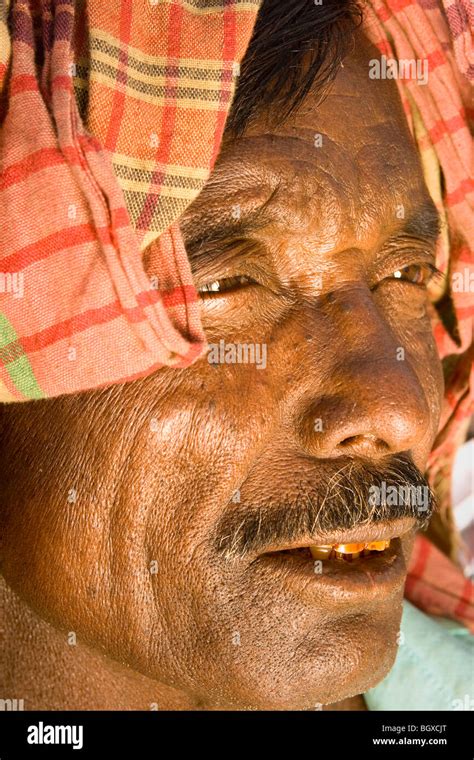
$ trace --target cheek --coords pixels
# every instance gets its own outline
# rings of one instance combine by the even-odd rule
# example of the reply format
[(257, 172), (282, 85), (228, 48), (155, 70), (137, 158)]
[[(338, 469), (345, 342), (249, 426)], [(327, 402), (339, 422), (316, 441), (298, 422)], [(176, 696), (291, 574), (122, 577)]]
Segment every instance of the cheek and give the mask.
[[(263, 450), (267, 447), (275, 421), (269, 391), (256, 368), (219, 366), (214, 368), (202, 364), (183, 377), (180, 386), (173, 393), (161, 394), (159, 388), (155, 387), (153, 406), (149, 413), (153, 420), (152, 430), (145, 424), (136, 448), (140, 451), (141, 465), (150, 503), (160, 505), (150, 513), (148, 539), (166, 554), (166, 561), (174, 566), (190, 557), (197, 544), (205, 544), (213, 527), (227, 505), (239, 499), (239, 488)], [(166, 551), (172, 545), (173, 551)]]
[(423, 389), (430, 411), (430, 429), (426, 439), (419, 444), (427, 450), (427, 457), (438, 428), (444, 391), (444, 383), (442, 367), (433, 333), (433, 308), (428, 299), (425, 291), (419, 288), (393, 283), (378, 289), (375, 295), (375, 299), (399, 341), (400, 352), (397, 358), (401, 361), (408, 361)]
[(410, 343), (414, 346), (409, 355), (409, 359), (423, 389), (430, 412), (430, 427), (424, 440), (420, 441), (420, 447), (423, 451), (424, 460), (427, 460), (438, 431), (444, 394), (444, 383), (442, 366), (433, 337), (430, 320), (426, 317), (418, 330), (412, 332)]

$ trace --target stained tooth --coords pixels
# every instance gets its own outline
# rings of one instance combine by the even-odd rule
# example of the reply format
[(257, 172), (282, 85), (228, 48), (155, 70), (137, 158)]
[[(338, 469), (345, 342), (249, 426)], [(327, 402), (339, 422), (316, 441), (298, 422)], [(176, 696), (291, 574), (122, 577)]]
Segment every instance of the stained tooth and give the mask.
[(366, 544), (366, 549), (373, 551), (379, 551), (379, 552), (383, 551), (389, 547), (390, 545), (390, 540), (385, 540), (387, 541), (377, 541), (369, 543)]
[(328, 559), (332, 552), (332, 545), (313, 545), (309, 547), (309, 548), (313, 558), (316, 559)]
[(350, 543), (346, 544), (335, 544), (333, 548), (337, 553), (348, 554), (352, 554), (359, 553), (363, 550), (365, 545), (362, 543)]
[(327, 545), (315, 545), (309, 546), (311, 554), (314, 559), (329, 559), (331, 556), (348, 561), (359, 558), (361, 556), (368, 556), (373, 551), (383, 552), (390, 544), (390, 540), (380, 541), (370, 542), (366, 544), (362, 543), (354, 543)]

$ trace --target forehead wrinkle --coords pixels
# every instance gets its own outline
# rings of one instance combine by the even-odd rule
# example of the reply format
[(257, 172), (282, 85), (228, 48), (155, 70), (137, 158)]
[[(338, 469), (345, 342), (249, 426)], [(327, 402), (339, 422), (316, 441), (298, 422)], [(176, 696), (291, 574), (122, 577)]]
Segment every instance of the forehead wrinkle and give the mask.
[[(267, 244), (277, 234), (286, 239), (291, 246), (308, 245), (320, 254), (342, 251), (353, 248), (373, 250), (390, 235), (396, 235), (399, 222), (394, 213), (397, 203), (407, 203), (407, 214), (412, 206), (408, 181), (403, 172), (403, 162), (392, 162), (393, 182), (388, 180), (385, 172), (373, 186), (374, 165), (381, 162), (380, 142), (374, 139), (353, 151), (323, 133), (325, 150), (315, 149), (313, 129), (299, 128), (296, 134), (270, 134), (266, 132), (245, 136), (226, 144), (206, 185), (180, 222), (181, 228), (188, 241), (190, 259), (199, 259), (208, 243), (254, 237)], [(232, 219), (232, 210), (237, 204), (241, 209), (241, 219)], [(423, 182), (419, 184), (423, 195)]]
[[(256, 156), (256, 163), (250, 163), (248, 157), (243, 161), (241, 156), (235, 161), (232, 155), (221, 159), (208, 183), (180, 221), (182, 230), (189, 240), (213, 240), (227, 237), (227, 233), (246, 234), (258, 233), (269, 224), (275, 230), (282, 231), (284, 236), (300, 235), (311, 228), (312, 235), (319, 226), (320, 243), (329, 249), (337, 245), (337, 238), (344, 212), (344, 201), (348, 202), (347, 182), (334, 176), (329, 167), (327, 157), (323, 165), (314, 162), (314, 146), (311, 150), (313, 161), (302, 155), (296, 157), (292, 152), (288, 157), (276, 149), (266, 155), (270, 161), (262, 159), (262, 154)], [(240, 206), (240, 219), (232, 219), (234, 206)]]
[[(300, 234), (311, 228), (312, 235), (318, 227), (318, 218), (324, 220), (324, 224), (319, 223), (318, 238), (325, 250), (355, 245), (366, 246), (375, 245), (379, 227), (391, 228), (397, 205), (402, 203), (409, 207), (410, 188), (414, 180), (403, 175), (405, 163), (397, 152), (397, 160), (388, 161), (391, 176), (387, 177), (387, 160), (386, 151), (387, 139), (393, 150), (394, 124), (383, 120), (372, 134), (363, 129), (365, 141), (361, 144), (349, 146), (335, 136), (319, 130), (325, 148), (315, 148), (314, 137), (318, 124), (316, 118), (314, 127), (300, 126), (289, 133), (254, 133), (228, 145), (227, 153), (231, 156), (243, 145), (247, 154), (255, 154), (256, 164), (261, 164), (261, 174), (278, 177), (283, 192), (279, 192), (278, 216), (285, 234)], [(283, 164), (283, 174), (274, 167), (277, 160)], [(236, 166), (237, 175), (242, 164), (240, 156)], [(423, 192), (421, 169), (419, 191)], [(265, 159), (266, 154), (272, 162), (272, 167)], [(379, 171), (383, 156), (384, 170)], [(400, 152), (403, 146), (397, 145)]]

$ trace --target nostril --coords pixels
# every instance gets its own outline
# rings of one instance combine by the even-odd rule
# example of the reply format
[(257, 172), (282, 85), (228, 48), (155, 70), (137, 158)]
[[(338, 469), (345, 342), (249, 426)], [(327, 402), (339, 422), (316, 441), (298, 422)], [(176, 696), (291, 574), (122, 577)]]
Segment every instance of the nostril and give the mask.
[(375, 448), (379, 451), (388, 451), (390, 448), (388, 444), (383, 440), (371, 434), (365, 434), (361, 435), (356, 435), (350, 436), (340, 441), (339, 446), (341, 448), (360, 448), (369, 446), (370, 447)]
[(351, 436), (341, 441), (339, 444), (340, 447), (345, 447), (353, 445), (360, 437), (361, 436)]

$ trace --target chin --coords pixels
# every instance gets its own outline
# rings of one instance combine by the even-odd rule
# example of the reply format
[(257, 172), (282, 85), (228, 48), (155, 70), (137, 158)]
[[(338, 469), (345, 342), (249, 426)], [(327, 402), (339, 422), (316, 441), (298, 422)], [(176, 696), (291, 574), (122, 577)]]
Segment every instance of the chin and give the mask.
[[(401, 608), (393, 611), (389, 618), (372, 619), (370, 615), (352, 616), (350, 620), (341, 620), (324, 628), (318, 627), (313, 636), (306, 636), (292, 652), (286, 651), (275, 652), (274, 658), (269, 658), (268, 653), (263, 661), (253, 660), (246, 670), (244, 661), (240, 665), (239, 672), (234, 670), (231, 682), (223, 685), (223, 690), (238, 684), (238, 692), (231, 695), (227, 692), (226, 708), (241, 710), (318, 710), (322, 707), (364, 693), (382, 680), (390, 670), (396, 657), (398, 645), (397, 641), (401, 614)], [(261, 641), (261, 651), (265, 651), (265, 642)]]

